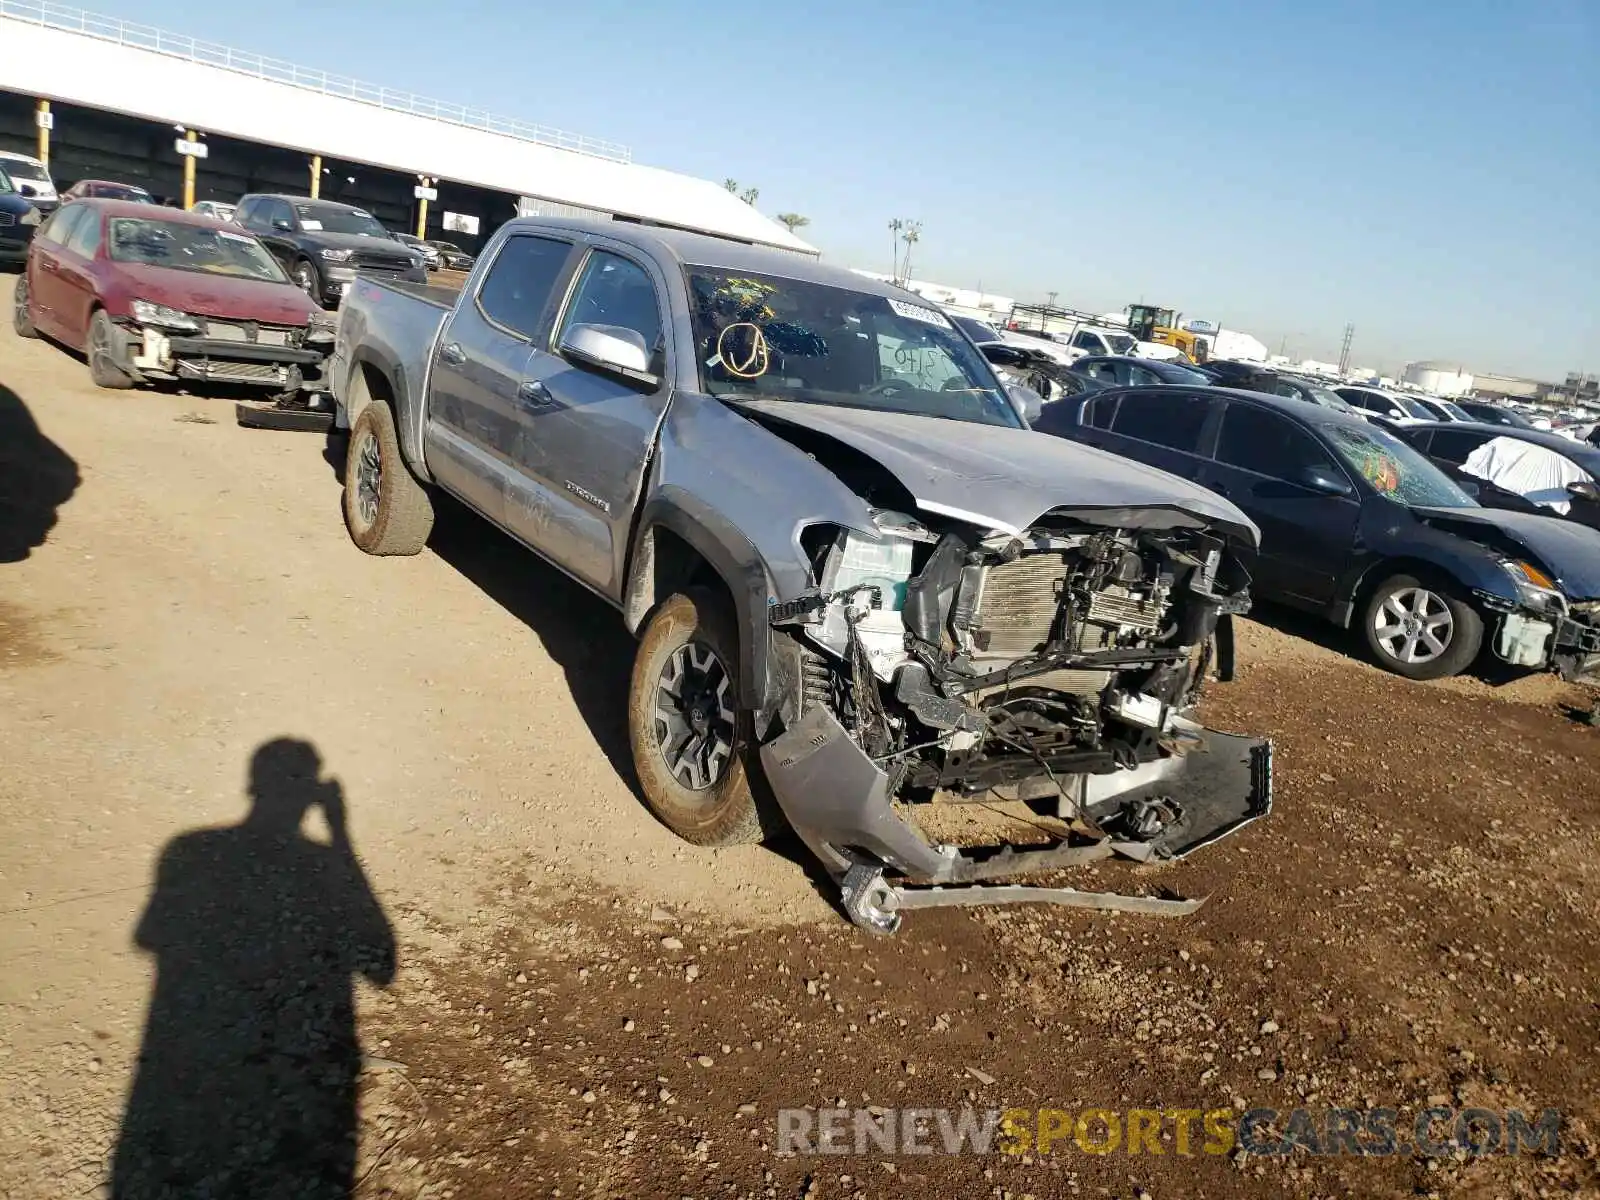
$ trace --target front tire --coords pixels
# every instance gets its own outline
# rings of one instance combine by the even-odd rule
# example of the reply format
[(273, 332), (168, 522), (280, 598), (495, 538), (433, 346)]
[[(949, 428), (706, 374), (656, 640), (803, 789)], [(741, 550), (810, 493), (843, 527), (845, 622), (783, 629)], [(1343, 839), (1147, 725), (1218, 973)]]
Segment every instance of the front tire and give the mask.
[(25, 269), (18, 278), (14, 293), (13, 328), (18, 337), (26, 339), (37, 339), (39, 336), (31, 315), (28, 278)]
[(1434, 680), (1456, 675), (1470, 665), (1481, 649), (1484, 633), (1482, 616), (1449, 584), (1398, 573), (1385, 580), (1372, 592), (1363, 610), (1362, 625), (1365, 641), (1377, 664), (1386, 670), (1413, 680)]
[(323, 289), (316, 267), (308, 259), (302, 258), (297, 260), (292, 270), (292, 279), (319, 307), (326, 307)]
[(759, 799), (753, 786), (760, 783), (749, 714), (738, 705), (739, 644), (730, 605), (716, 592), (694, 587), (669, 598), (653, 612), (638, 647), (629, 690), (629, 730), (634, 765), (649, 809), (667, 828), (692, 845), (715, 847), (760, 842), (782, 825), (763, 796)]
[(349, 440), (344, 478), (343, 508), (348, 531), (355, 544), (366, 553), (377, 556), (415, 555), (425, 548), (435, 516), (432, 500), (426, 488), (412, 473), (402, 457), (391, 409), (381, 401), (369, 402), (357, 418)]
[(95, 312), (91, 320), (88, 335), (86, 353), (92, 382), (102, 389), (119, 390), (131, 388), (134, 381), (116, 365), (116, 348), (122, 344), (123, 336), (104, 310), (100, 309)]

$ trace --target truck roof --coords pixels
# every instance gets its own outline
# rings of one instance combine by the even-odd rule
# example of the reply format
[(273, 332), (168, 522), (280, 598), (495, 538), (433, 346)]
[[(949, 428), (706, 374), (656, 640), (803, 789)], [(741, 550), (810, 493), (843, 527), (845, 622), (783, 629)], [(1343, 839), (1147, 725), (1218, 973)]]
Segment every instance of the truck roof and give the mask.
[(502, 228), (517, 230), (560, 230), (596, 235), (629, 243), (687, 265), (766, 274), (897, 299), (913, 298), (925, 306), (929, 302), (901, 287), (821, 263), (807, 255), (704, 234), (625, 221), (546, 217), (514, 218)]

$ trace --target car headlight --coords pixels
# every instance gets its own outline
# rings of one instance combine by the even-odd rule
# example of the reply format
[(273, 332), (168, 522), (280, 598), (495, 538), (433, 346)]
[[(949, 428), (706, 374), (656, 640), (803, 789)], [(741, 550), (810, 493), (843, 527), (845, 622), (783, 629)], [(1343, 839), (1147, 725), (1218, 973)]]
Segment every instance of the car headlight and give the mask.
[(1504, 560), (1501, 564), (1511, 578), (1519, 598), (1523, 605), (1537, 612), (1563, 616), (1567, 609), (1567, 600), (1554, 580), (1543, 571), (1529, 563), (1519, 560)]
[(323, 249), (318, 252), (323, 259), (332, 262), (345, 262), (351, 259), (354, 251), (347, 249)]
[(37, 226), (41, 223), (43, 218), (37, 208), (30, 206), (18, 219), (18, 223), (23, 226)]
[(129, 310), (133, 319), (140, 324), (173, 330), (198, 332), (199, 324), (195, 318), (184, 312), (163, 304), (141, 299), (135, 299), (130, 303)]

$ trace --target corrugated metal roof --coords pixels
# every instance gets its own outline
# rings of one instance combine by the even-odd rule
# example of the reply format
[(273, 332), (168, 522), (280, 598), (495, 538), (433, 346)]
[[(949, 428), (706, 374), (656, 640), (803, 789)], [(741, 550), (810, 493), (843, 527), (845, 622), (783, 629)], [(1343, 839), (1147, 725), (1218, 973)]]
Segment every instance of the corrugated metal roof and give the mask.
[(0, 89), (336, 158), (411, 173), (747, 240), (814, 255), (817, 250), (716, 183), (661, 169), (560, 148), (489, 129), (468, 126), (94, 36), (0, 15)]

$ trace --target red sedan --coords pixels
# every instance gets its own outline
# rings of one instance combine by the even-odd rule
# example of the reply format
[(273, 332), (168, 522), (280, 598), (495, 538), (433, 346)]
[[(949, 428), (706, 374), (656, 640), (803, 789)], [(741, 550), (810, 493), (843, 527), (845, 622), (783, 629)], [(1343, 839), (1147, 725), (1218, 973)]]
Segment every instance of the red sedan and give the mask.
[(15, 293), (14, 325), (21, 337), (45, 335), (85, 353), (94, 383), (105, 388), (125, 388), (149, 380), (216, 380), (264, 386), (279, 394), (323, 390), (322, 364), (334, 341), (334, 318), (312, 302), (253, 235), (210, 218), (140, 203), (86, 199), (63, 204), (37, 231)]

